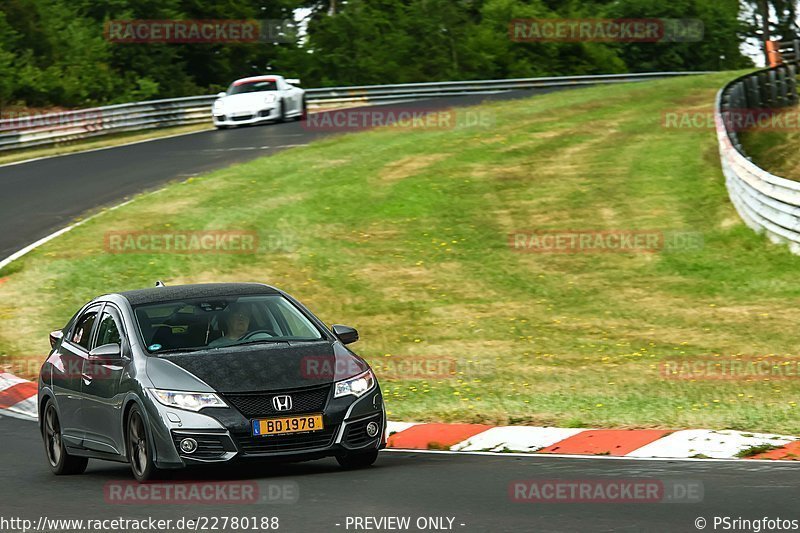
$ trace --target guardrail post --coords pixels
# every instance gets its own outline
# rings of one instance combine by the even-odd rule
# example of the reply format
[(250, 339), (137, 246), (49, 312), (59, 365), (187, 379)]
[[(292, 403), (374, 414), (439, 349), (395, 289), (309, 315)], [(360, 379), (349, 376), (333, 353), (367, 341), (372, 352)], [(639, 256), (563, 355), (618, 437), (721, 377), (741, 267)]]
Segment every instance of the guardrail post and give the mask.
[(778, 97), (778, 90), (776, 78), (776, 74), (775, 70), (770, 70), (767, 74), (767, 83), (769, 98), (769, 107), (778, 107), (780, 104)]
[(747, 106), (747, 100), (745, 96), (744, 83), (740, 82), (733, 86), (733, 98), (732, 103), (734, 108), (737, 110)]
[(757, 80), (759, 93), (760, 96), (759, 99), (761, 103), (761, 107), (769, 107), (769, 95), (767, 75), (763, 72), (758, 72), (755, 76)]
[[(797, 77), (797, 68), (795, 64), (788, 64), (786, 68), (786, 73), (787, 93), (789, 105), (798, 105)], [(795, 40), (795, 44), (800, 44), (800, 40)]]
[(776, 69), (775, 91), (776, 95), (776, 103), (777, 107), (784, 107), (788, 105), (788, 101), (786, 89), (785, 76), (785, 71), (783, 67), (781, 67)]
[(757, 77), (752, 76), (745, 79), (746, 91), (746, 103), (748, 108), (753, 108), (755, 109), (763, 107), (763, 105)]

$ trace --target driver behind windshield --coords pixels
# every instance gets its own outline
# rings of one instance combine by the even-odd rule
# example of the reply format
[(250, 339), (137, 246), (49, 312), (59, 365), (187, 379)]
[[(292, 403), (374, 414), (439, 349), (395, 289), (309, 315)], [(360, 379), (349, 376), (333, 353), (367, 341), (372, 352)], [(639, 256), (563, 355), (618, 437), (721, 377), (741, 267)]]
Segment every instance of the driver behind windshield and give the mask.
[(223, 328), (223, 336), (209, 343), (209, 348), (224, 347), (229, 346), (234, 344), (248, 333), (251, 320), (250, 310), (243, 304), (236, 303), (230, 305), (226, 311), (222, 321), (224, 325)]

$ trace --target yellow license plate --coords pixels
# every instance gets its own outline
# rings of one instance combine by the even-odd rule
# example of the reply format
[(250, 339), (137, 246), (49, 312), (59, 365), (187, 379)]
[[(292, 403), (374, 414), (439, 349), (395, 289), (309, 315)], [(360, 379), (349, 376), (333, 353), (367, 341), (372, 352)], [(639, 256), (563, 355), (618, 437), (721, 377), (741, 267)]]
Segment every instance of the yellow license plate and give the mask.
[(323, 424), (323, 418), (321, 414), (315, 414), (313, 415), (296, 416), (283, 418), (263, 419), (257, 419), (252, 421), (252, 430), (254, 436), (263, 436), (303, 432), (319, 431), (324, 429)]

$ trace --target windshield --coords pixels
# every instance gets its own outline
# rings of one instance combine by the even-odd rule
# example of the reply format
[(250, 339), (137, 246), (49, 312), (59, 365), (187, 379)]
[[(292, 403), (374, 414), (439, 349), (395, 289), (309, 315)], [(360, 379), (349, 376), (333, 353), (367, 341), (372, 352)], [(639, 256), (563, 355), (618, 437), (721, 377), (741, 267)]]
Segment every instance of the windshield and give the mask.
[(252, 82), (246, 82), (238, 84), (234, 84), (230, 86), (227, 92), (228, 95), (267, 91), (277, 91), (277, 85), (275, 81), (254, 81)]
[(323, 338), (320, 330), (290, 302), (281, 295), (258, 295), (237, 297), (205, 299), (199, 298), (137, 306), (133, 312), (149, 353), (219, 348), (243, 344), (318, 340)]

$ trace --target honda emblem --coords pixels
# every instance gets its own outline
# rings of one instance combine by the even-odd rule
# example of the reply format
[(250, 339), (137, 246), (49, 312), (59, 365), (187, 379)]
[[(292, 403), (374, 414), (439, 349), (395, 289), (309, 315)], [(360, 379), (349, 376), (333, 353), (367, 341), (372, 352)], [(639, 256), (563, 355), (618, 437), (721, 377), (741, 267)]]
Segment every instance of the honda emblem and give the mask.
[(291, 396), (287, 395), (281, 395), (277, 396), (274, 396), (272, 400), (273, 405), (276, 411), (287, 411), (292, 409), (292, 400)]

